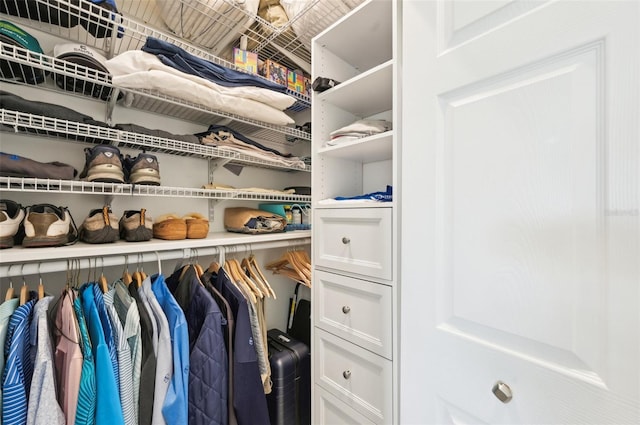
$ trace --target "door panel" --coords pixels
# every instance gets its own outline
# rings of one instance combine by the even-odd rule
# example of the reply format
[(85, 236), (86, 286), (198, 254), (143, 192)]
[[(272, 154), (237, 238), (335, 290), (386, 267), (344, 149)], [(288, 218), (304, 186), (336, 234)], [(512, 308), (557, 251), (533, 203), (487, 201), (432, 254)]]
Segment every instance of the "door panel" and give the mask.
[[(640, 423), (640, 223), (638, 209), (640, 194), (640, 130), (639, 123), (640, 2), (414, 1), (403, 3), (403, 81), (421, 81), (403, 92), (402, 107), (401, 267), (400, 416), (401, 423)], [(509, 384), (514, 399), (504, 404), (491, 392), (497, 380)]]

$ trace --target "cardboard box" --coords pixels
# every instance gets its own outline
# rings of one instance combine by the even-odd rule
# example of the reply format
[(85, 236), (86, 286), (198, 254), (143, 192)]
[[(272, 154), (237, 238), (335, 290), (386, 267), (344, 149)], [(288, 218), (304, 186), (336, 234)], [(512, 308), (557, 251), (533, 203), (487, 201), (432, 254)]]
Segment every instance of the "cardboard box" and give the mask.
[(233, 49), (234, 57), (234, 64), (239, 68), (251, 73), (258, 74), (258, 58), (256, 53), (251, 52), (243, 50), (236, 48)]
[(303, 74), (293, 71), (289, 70), (288, 73), (288, 88), (293, 91), (300, 93), (304, 93), (305, 89), (304, 82), (304, 78)]
[(261, 75), (272, 81), (273, 81), (286, 87), (287, 85), (287, 80), (288, 72), (287, 68), (274, 61), (267, 59), (264, 63), (263, 67), (261, 71)]

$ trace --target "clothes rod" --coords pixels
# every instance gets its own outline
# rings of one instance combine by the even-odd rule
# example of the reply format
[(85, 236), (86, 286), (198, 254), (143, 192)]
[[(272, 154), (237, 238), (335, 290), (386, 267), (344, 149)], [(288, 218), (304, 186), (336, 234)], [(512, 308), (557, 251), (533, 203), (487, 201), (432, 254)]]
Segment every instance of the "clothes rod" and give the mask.
[[(311, 244), (311, 238), (302, 238), (300, 239), (282, 240), (240, 244), (199, 247), (194, 248), (189, 247), (166, 250), (148, 251), (137, 253), (115, 253), (104, 255), (87, 255), (80, 257), (70, 257), (68, 260), (76, 260), (76, 267), (83, 269), (108, 267), (128, 264), (130, 270), (135, 268), (137, 264), (150, 263), (161, 261), (179, 259), (195, 259), (208, 256), (219, 255), (221, 263), (226, 255), (278, 248), (288, 248)], [(41, 261), (35, 260), (0, 265), (0, 278), (42, 274), (54, 272), (66, 271), (68, 267), (67, 258), (49, 261), (45, 260)]]

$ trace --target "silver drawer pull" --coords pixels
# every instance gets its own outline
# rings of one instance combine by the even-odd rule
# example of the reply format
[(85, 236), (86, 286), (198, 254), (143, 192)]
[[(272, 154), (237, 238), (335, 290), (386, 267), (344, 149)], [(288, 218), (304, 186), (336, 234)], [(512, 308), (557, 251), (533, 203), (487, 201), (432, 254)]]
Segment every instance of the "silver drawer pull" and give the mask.
[(342, 307), (342, 311), (344, 314), (348, 314), (350, 311), (350, 307), (348, 306), (344, 306)]
[(350, 243), (350, 239), (347, 237), (343, 237), (342, 239), (342, 243), (345, 244), (345, 245)]
[(492, 390), (493, 394), (502, 402), (506, 404), (512, 399), (512, 393), (510, 387), (502, 381), (498, 381), (493, 387)]
[(345, 370), (342, 375), (344, 376), (342, 377), (346, 380), (350, 379), (351, 373), (349, 370)]

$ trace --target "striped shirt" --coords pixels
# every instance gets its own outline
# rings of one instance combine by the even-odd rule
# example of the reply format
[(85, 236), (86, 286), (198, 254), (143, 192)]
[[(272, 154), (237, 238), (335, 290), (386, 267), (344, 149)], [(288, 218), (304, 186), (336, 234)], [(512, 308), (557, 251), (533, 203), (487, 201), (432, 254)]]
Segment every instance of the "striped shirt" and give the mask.
[(117, 350), (117, 344), (113, 332), (111, 321), (106, 310), (102, 292), (98, 284), (91, 284), (94, 294), (94, 301), (99, 315), (103, 330), (105, 339), (112, 365), (117, 386), (119, 386), (119, 368)]
[(5, 353), (6, 363), (2, 378), (3, 397), (2, 416), (2, 423), (6, 425), (25, 425), (27, 416), (27, 398), (33, 371), (30, 352), (30, 328), (35, 300), (32, 299), (16, 309), (9, 322), (5, 344)]
[(133, 392), (132, 373), (131, 354), (129, 345), (124, 335), (123, 329), (119, 319), (118, 314), (113, 304), (114, 302), (115, 289), (112, 289), (103, 295), (105, 306), (110, 319), (117, 350), (119, 366), (119, 383), (120, 399), (122, 407), (125, 425), (137, 425), (134, 406)]
[(18, 306), (19, 300), (18, 298), (13, 298), (0, 304), (0, 415), (1, 413), (2, 401), (1, 378), (2, 372), (4, 369), (5, 364), (5, 360), (4, 349), (9, 322), (11, 316), (14, 312)]
[(115, 292), (113, 304), (123, 327), (123, 335), (128, 343), (131, 352), (132, 374), (133, 398), (136, 424), (139, 422), (139, 404), (142, 357), (141, 320), (136, 301), (132, 298), (126, 285), (120, 279), (114, 283)]
[(31, 326), (31, 352), (35, 354), (34, 371), (28, 399), (27, 425), (45, 424), (50, 425), (65, 425), (65, 418), (56, 397), (56, 385), (54, 375), (53, 357), (47, 314), (47, 310), (53, 297), (49, 296), (41, 299), (35, 304)]
[(95, 375), (95, 364), (91, 344), (85, 319), (80, 300), (80, 298), (75, 298), (73, 307), (78, 321), (78, 325), (81, 337), (81, 346), (83, 354), (83, 360), (75, 420), (75, 425), (91, 425), (95, 424), (95, 417), (97, 394)]

